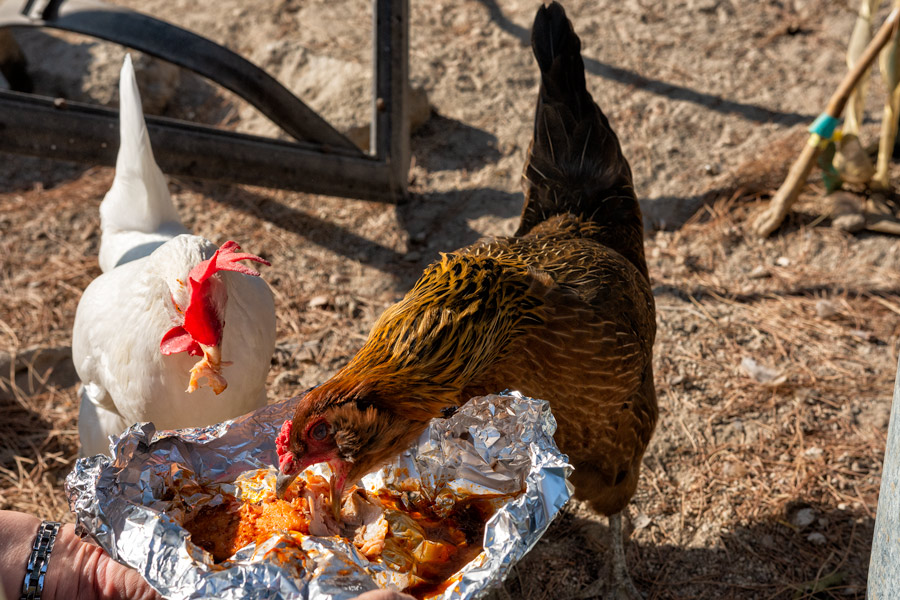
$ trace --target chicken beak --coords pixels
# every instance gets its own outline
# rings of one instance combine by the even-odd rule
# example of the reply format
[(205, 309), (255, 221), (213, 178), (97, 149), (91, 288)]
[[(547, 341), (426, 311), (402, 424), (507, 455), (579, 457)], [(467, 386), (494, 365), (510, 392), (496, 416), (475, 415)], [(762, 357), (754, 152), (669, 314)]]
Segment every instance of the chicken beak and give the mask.
[(286, 491), (296, 478), (297, 477), (297, 473), (291, 475), (287, 475), (281, 472), (279, 472), (276, 478), (276, 483), (275, 490), (277, 499), (283, 499)]
[(342, 490), (338, 489), (337, 480), (337, 476), (335, 473), (330, 480), (331, 505), (334, 518), (336, 522), (340, 523), (341, 497)]

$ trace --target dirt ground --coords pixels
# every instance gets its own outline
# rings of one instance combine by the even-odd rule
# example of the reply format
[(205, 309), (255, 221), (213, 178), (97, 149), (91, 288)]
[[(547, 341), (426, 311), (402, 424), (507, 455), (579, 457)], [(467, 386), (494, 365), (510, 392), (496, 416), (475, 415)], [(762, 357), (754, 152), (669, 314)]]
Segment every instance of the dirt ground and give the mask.
[[(802, 129), (818, 114), (845, 71), (844, 53), (857, 6), (855, 2), (690, 0), (661, 2), (569, 0), (564, 4), (583, 42), (589, 87), (621, 137), (648, 224), (646, 246), (659, 319), (654, 368), (662, 414), (629, 515), (627, 559), (638, 588), (650, 599), (863, 598), (900, 332), (900, 248), (896, 238), (866, 233), (854, 236), (833, 229), (822, 215), (822, 183), (813, 177), (793, 215), (770, 240), (756, 240), (745, 229), (750, 216), (763, 207), (803, 143)], [(437, 253), (514, 230), (521, 205), (520, 172), (530, 135), (538, 75), (526, 41), (537, 2), (520, 0), (411, 1), (410, 62), (412, 79), (427, 91), (433, 114), (412, 138), (411, 194), (400, 206), (172, 178), (169, 185), (187, 228), (218, 242), (231, 238), (274, 263), (263, 271), (277, 298), (278, 342), (270, 376), (269, 401), (282, 400), (328, 377), (351, 357), (382, 310), (402, 295)], [(70, 521), (61, 486), (77, 455), (76, 381), (68, 347), (78, 297), (98, 273), (99, 204), (113, 177), (112, 169), (0, 154), (0, 506)], [(360, 0), (227, 0), (202, 6), (190, 0), (117, 1), (178, 23), (229, 46), (267, 69), (338, 126), (349, 127), (367, 115), (365, 91), (370, 63), (370, 7)], [(573, 598), (604, 570), (605, 521), (574, 502), (507, 581), (497, 598)], [(248, 132), (269, 133), (270, 126), (234, 97), (194, 77), (183, 75), (162, 113)], [(871, 142), (880, 123), (881, 85), (874, 77), (864, 135)], [(86, 58), (96, 42), (78, 38), (67, 56)], [(22, 48), (47, 42), (29, 35)], [(39, 54), (29, 57), (41, 75)]]

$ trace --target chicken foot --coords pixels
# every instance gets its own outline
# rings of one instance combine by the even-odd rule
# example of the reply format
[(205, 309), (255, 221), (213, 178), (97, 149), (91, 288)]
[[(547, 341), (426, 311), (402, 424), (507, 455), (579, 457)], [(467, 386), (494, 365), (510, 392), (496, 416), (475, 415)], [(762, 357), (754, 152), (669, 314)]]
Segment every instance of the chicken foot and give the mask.
[(572, 598), (571, 600), (580, 600), (599, 596), (604, 589), (603, 600), (644, 600), (642, 596), (635, 586), (628, 572), (625, 557), (623, 535), (623, 525), (622, 512), (608, 516), (609, 542), (607, 552), (609, 567), (607, 576), (599, 578), (586, 588)]

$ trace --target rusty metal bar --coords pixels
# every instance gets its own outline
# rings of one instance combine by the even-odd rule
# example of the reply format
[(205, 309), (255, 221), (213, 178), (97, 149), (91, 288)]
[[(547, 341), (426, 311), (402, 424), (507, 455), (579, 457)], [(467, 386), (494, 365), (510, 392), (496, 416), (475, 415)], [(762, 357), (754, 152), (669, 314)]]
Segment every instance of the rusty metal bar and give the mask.
[[(288, 133), (302, 141), (295, 143), (231, 132), (170, 119), (147, 117), (148, 127), (160, 166), (169, 174), (379, 201), (395, 201), (405, 196), (410, 159), (408, 118), (406, 113), (408, 89), (408, 0), (373, 0), (375, 77), (373, 83), (372, 155), (366, 155), (265, 72), (239, 56), (206, 39), (159, 20), (95, 0), (28, 0), (24, 13), (17, 9), (23, 0), (0, 0), (0, 26), (45, 26), (86, 34), (132, 47), (197, 72), (248, 100)], [(107, 108), (0, 90), (0, 150), (91, 164), (114, 165), (118, 138), (118, 113)]]
[[(152, 145), (157, 148), (156, 159), (167, 174), (315, 193), (380, 201), (394, 201), (396, 192), (390, 183), (390, 172), (374, 157), (337, 150), (325, 154), (317, 145), (282, 141), (231, 132), (166, 118), (147, 116), (146, 120)], [(118, 112), (104, 107), (73, 102), (59, 103), (50, 98), (0, 90), (0, 138), (2, 150), (47, 158), (94, 164), (114, 165), (118, 146)]]
[(83, 34), (114, 42), (144, 52), (193, 71), (232, 91), (249, 102), (295, 139), (361, 152), (351, 142), (267, 73), (239, 55), (205, 38), (171, 24), (125, 8), (107, 4), (99, 0), (68, 0), (62, 3), (52, 3), (36, 12), (32, 7), (29, 14), (20, 13), (21, 0), (0, 0), (0, 26), (47, 27)]

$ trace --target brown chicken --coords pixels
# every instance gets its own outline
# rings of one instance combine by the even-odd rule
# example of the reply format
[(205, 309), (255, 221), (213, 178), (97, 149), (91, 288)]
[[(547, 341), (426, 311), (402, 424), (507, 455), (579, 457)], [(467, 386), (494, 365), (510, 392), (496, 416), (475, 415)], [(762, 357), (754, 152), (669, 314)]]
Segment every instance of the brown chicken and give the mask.
[(559, 3), (538, 9), (532, 32), (532, 45), (542, 76), (532, 141), (524, 171), (525, 204), (516, 236), (485, 240), (447, 255), (427, 268), (413, 289), (379, 318), (361, 351), (333, 377), (305, 395), (278, 438), (280, 489), (309, 465), (328, 461), (334, 473), (332, 500), (339, 499), (343, 489), (411, 445), (432, 418), (476, 395), (510, 388), (549, 401), (559, 426), (555, 439), (574, 465), (575, 494), (611, 520), (611, 596), (639, 597), (625, 569), (620, 514), (635, 492), (642, 456), (652, 435), (658, 414), (651, 362), (655, 330), (655, 311), (644, 254), (642, 218), (630, 171), (614, 132), (587, 90), (579, 40)]

